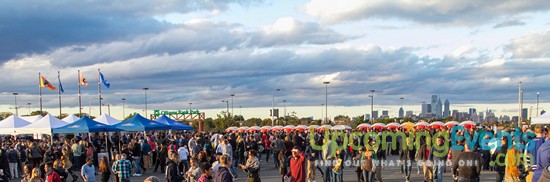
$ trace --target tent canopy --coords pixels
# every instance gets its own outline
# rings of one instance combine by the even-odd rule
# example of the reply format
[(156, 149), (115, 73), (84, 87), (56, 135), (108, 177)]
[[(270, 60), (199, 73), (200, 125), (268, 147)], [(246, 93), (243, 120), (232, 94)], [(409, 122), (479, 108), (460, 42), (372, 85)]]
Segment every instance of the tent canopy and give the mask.
[(167, 125), (173, 130), (193, 130), (193, 127), (190, 126), (176, 121), (170, 118), (165, 115), (163, 115), (155, 120), (153, 120), (159, 123)]
[(64, 126), (69, 124), (57, 118), (50, 114), (47, 114), (46, 116), (41, 119), (26, 126), (21, 128), (16, 128), (16, 133), (19, 134), (51, 134), (52, 132), (52, 128), (56, 128)]
[(0, 134), (8, 135), (12, 135), (16, 134), (15, 132), (16, 128), (20, 128), (28, 125), (32, 123), (17, 116), (12, 115), (7, 118), (1, 121), (0, 122)]
[(86, 133), (101, 132), (105, 132), (120, 131), (120, 130), (108, 125), (103, 124), (93, 120), (86, 116), (84, 116), (84, 117), (74, 122), (69, 124), (62, 127), (52, 129), (52, 133)]
[(550, 124), (550, 115), (548, 111), (547, 113), (545, 113), (537, 117), (533, 118), (532, 118), (531, 122), (532, 126), (534, 124)]
[(43, 118), (43, 116), (39, 115), (34, 115), (32, 116), (25, 116), (19, 117), (22, 119), (32, 123), (37, 121)]
[(127, 120), (112, 126), (120, 130), (127, 131), (140, 131), (161, 130), (169, 130), (170, 126), (147, 119), (138, 114), (135, 115), (135, 116)]
[(120, 121), (106, 114), (102, 114), (102, 115), (94, 119), (94, 120), (103, 124), (110, 125), (115, 125), (119, 123), (120, 123)]
[(63, 121), (67, 123), (71, 123), (80, 119), (80, 118), (72, 114), (69, 115), (61, 120), (63, 120)]

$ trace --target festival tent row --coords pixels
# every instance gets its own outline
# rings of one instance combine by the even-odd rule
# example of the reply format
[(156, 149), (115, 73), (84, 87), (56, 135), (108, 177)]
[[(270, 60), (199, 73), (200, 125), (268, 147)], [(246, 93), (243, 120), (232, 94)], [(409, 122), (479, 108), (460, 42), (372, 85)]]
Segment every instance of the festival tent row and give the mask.
[(104, 132), (133, 131), (167, 130), (193, 130), (193, 127), (183, 124), (171, 119), (164, 115), (155, 121), (147, 119), (138, 114), (131, 118), (123, 122), (121, 122), (105, 114), (99, 117), (94, 120), (86, 116), (82, 118), (79, 118), (73, 115), (70, 115), (60, 120), (49, 114), (44, 117), (32, 117), (41, 119), (31, 122), (20, 117), (13, 115), (1, 121), (0, 122), (0, 135), (36, 134), (68, 133), (81, 133)]
[[(472, 121), (465, 121), (461, 123), (454, 121), (450, 121), (446, 123), (440, 122), (438, 121), (430, 123), (423, 121), (415, 123), (408, 122), (400, 124), (398, 123), (387, 123), (389, 124), (379, 123), (372, 124), (365, 123), (359, 124), (356, 129), (360, 131), (371, 129), (381, 130), (384, 129), (396, 130), (401, 128), (409, 130), (413, 128), (420, 129), (427, 129), (431, 128), (436, 129), (440, 129), (444, 127), (449, 128), (456, 126), (464, 126), (464, 128), (474, 128), (477, 124)], [(225, 132), (253, 132), (257, 131), (264, 132), (275, 132), (282, 131), (286, 132), (299, 131), (304, 131), (309, 130), (312, 126), (313, 129), (322, 131), (327, 130), (352, 130), (351, 126), (343, 125), (334, 125), (336, 126), (326, 125), (319, 126), (317, 125), (310, 125), (310, 126), (302, 125), (295, 126), (291, 125), (285, 126), (272, 126), (274, 127), (266, 126), (261, 127), (257, 126), (247, 127), (248, 126), (236, 127), (228, 127)]]
[(534, 124), (550, 124), (550, 113), (545, 113), (537, 117), (533, 118), (532, 118), (531, 122), (532, 126)]

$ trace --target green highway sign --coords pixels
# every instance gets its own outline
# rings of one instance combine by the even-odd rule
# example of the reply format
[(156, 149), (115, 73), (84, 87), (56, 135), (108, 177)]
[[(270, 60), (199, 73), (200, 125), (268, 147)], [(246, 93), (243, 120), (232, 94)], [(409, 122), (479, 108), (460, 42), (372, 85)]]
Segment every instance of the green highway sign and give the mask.
[(199, 110), (185, 110), (169, 111), (154, 110), (153, 116), (158, 117), (162, 115), (180, 115), (195, 114), (199, 114)]

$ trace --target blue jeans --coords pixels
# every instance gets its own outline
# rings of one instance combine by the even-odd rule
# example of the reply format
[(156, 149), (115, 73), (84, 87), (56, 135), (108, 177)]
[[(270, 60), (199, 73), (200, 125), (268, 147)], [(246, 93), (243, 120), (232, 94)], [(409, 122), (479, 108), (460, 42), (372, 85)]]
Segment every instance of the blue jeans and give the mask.
[(332, 171), (331, 169), (332, 177), (332, 181), (335, 182), (343, 182), (343, 170), (341, 170), (340, 174), (337, 174), (333, 172)]
[(442, 182), (443, 175), (443, 171), (445, 167), (445, 162), (444, 160), (440, 160), (434, 159), (433, 172), (433, 179), (437, 179), (437, 182)]
[(412, 162), (409, 160), (405, 160), (403, 164), (405, 175), (405, 179), (407, 180), (411, 179), (410, 178), (412, 167)]
[(134, 157), (135, 161), (135, 173), (138, 174), (142, 174), (140, 165), (141, 157), (142, 156), (137, 156), (139, 157)]
[(274, 161), (275, 165), (275, 167), (279, 167), (280, 162), (279, 164), (279, 162), (278, 155), (280, 151), (274, 151), (273, 154)]
[(370, 172), (366, 170), (362, 170), (363, 178), (363, 182), (370, 182), (374, 181), (374, 173), (372, 172)]
[(73, 168), (77, 170), (80, 170), (81, 166), (82, 168), (81, 160), (81, 156), (73, 156)]

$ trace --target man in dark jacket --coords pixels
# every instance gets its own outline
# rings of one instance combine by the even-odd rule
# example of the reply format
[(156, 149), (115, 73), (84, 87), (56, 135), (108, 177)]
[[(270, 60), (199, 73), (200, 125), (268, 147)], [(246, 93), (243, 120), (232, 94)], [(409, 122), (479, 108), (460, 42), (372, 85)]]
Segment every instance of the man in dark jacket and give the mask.
[(502, 146), (501, 144), (500, 149), (497, 148), (497, 149), (493, 154), (491, 158), (495, 163), (494, 162), (495, 168), (496, 173), (497, 171), (497, 182), (500, 182), (504, 180), (504, 178), (506, 166), (505, 167), (506, 162), (505, 157), (506, 159), (506, 155), (508, 148), (508, 144), (507, 139), (504, 135), (501, 139)]
[(452, 171), (453, 176), (457, 181), (462, 182), (472, 182), (479, 181), (479, 177), (481, 170), (481, 162), (482, 164), (481, 156), (477, 152), (470, 150), (467, 144), (464, 147), (464, 152), (461, 152), (458, 156), (453, 162)]
[(167, 163), (165, 176), (167, 181), (170, 182), (182, 182), (184, 179), (180, 172), (178, 167), (180, 160), (179, 154), (177, 152), (173, 151), (171, 151), (170, 154), (170, 159)]
[(221, 166), (216, 174), (216, 176), (214, 176), (214, 182), (233, 182), (233, 178), (229, 170), (229, 169), (231, 166), (232, 165), (228, 162), (230, 161), (229, 156), (225, 155), (222, 155), (220, 158), (219, 163), (220, 161)]
[(405, 180), (408, 182), (410, 178), (412, 167), (412, 160), (414, 160), (415, 156), (415, 151), (410, 137), (405, 138), (407, 146), (401, 150), (400, 155), (402, 156), (401, 158), (401, 162), (404, 168), (405, 176)]

